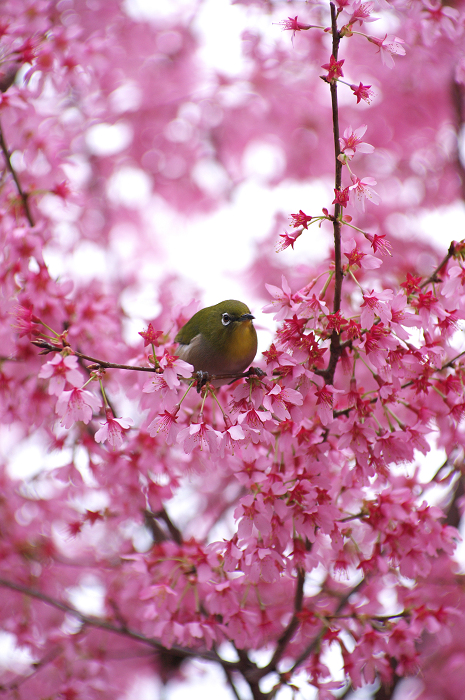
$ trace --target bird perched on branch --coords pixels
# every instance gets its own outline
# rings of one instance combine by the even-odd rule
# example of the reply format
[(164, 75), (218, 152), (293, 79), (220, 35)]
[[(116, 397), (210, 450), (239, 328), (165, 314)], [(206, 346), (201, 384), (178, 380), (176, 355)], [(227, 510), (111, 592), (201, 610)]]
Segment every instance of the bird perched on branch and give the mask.
[[(235, 375), (243, 373), (252, 362), (257, 352), (257, 335), (253, 323), (254, 317), (245, 303), (235, 300), (226, 300), (197, 312), (179, 331), (175, 338), (175, 342), (179, 343), (177, 353), (181, 359), (193, 365), (196, 372), (201, 373), (199, 387), (207, 381), (209, 375)], [(229, 382), (235, 377), (213, 379), (212, 384), (217, 387)]]

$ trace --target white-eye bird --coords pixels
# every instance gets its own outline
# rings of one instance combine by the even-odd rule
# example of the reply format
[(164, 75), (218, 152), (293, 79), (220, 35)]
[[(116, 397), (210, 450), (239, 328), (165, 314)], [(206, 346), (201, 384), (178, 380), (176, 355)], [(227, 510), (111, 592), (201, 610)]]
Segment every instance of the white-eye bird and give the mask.
[[(176, 352), (181, 359), (193, 365), (196, 372), (206, 373), (210, 375), (231, 374), (240, 374), (247, 369), (255, 357), (257, 350), (257, 335), (253, 323), (254, 316), (250, 312), (249, 308), (242, 302), (235, 300), (227, 300), (198, 311), (178, 332), (174, 341), (180, 344)], [(213, 386), (220, 386), (231, 381), (231, 377), (212, 381)]]

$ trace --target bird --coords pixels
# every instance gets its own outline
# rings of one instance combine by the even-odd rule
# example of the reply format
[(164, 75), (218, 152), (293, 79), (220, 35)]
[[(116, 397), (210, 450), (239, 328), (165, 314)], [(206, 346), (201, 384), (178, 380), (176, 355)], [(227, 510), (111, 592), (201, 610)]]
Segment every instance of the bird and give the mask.
[[(245, 303), (235, 300), (226, 300), (217, 304), (200, 310), (180, 329), (175, 338), (175, 342), (179, 344), (176, 353), (183, 360), (193, 365), (195, 371), (199, 376), (198, 389), (209, 380), (209, 376), (226, 374), (230, 375), (241, 374), (250, 366), (257, 352), (257, 336), (253, 321), (254, 317)], [(216, 379), (210, 382), (215, 388), (231, 381), (232, 377)]]

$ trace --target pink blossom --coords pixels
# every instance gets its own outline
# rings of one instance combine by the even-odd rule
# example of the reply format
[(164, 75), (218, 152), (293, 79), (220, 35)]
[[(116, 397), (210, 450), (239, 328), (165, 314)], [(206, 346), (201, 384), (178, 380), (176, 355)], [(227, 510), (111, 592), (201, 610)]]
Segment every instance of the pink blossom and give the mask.
[(327, 426), (333, 421), (333, 398), (335, 394), (340, 393), (340, 391), (329, 385), (326, 385), (315, 391), (315, 394), (317, 398), (316, 407), (317, 405), (317, 412), (323, 425)]
[(265, 410), (263, 411), (252, 408), (238, 416), (238, 422), (255, 445), (262, 440), (266, 442), (271, 439), (271, 435), (267, 440), (267, 431), (265, 428), (265, 424), (274, 424), (271, 412)]
[(60, 354), (56, 354), (50, 361), (43, 365), (38, 375), (41, 378), (50, 379), (48, 393), (54, 395), (59, 396), (63, 391), (66, 381), (75, 387), (81, 386), (83, 382), (82, 374), (78, 368), (78, 358), (72, 355), (68, 355), (64, 357)]
[(77, 421), (81, 421), (87, 424), (91, 419), (93, 414), (101, 405), (99, 399), (92, 393), (84, 389), (75, 388), (69, 391), (63, 391), (57, 400), (56, 409), (56, 413), (62, 418), (61, 422), (64, 427), (68, 429)]
[(160, 431), (165, 434), (165, 439), (167, 444), (170, 445), (175, 444), (180, 427), (177, 423), (177, 419), (178, 409), (170, 411), (165, 409), (164, 413), (157, 416), (148, 426), (149, 434), (154, 438)]
[(344, 131), (344, 136), (339, 140), (342, 153), (351, 161), (357, 150), (363, 153), (371, 153), (375, 150), (372, 145), (365, 143), (361, 140), (367, 129), (367, 125), (364, 125), (353, 131), (351, 126)]
[(278, 241), (276, 248), (276, 252), (280, 252), (284, 250), (290, 246), (294, 249), (294, 245), (298, 237), (303, 233), (303, 229), (295, 232), (285, 232), (284, 234), (280, 234), (281, 241)]
[(351, 8), (352, 12), (351, 16), (347, 23), (350, 25), (352, 25), (358, 22), (361, 26), (365, 22), (372, 22), (377, 21), (378, 18), (372, 17), (370, 15), (373, 10), (374, 6), (374, 2), (365, 2), (365, 3), (360, 0), (356, 0), (352, 4)]
[(392, 301), (393, 295), (392, 290), (385, 290), (382, 292), (375, 293), (373, 289), (372, 292), (363, 294), (363, 302), (361, 306), (362, 310), (360, 320), (362, 326), (368, 328), (372, 328), (375, 318), (377, 314), (383, 323), (388, 323), (391, 319), (391, 312), (388, 302)]
[(424, 11), (422, 26), (422, 34), (424, 43), (430, 46), (443, 34), (453, 41), (461, 34), (459, 26), (460, 18), (460, 13), (458, 9), (454, 7), (445, 6), (438, 0), (424, 0), (423, 12)]
[(274, 312), (274, 320), (282, 320), (297, 306), (288, 283), (284, 275), (281, 278), (282, 288), (267, 284), (265, 285), (267, 290), (273, 298), (271, 302), (263, 307), (263, 312), (268, 313)]
[(355, 203), (358, 203), (362, 211), (364, 211), (365, 205), (365, 199), (369, 199), (373, 204), (378, 205), (381, 199), (377, 193), (371, 187), (377, 184), (375, 179), (371, 177), (366, 177), (361, 180), (356, 175), (351, 175), (351, 179), (353, 183), (348, 189), (355, 194), (356, 194)]
[(38, 318), (34, 316), (32, 308), (22, 307), (24, 306), (18, 306), (16, 312), (16, 328), (18, 329), (20, 338), (27, 336), (30, 340), (40, 335), (40, 327), (38, 324)]
[(465, 269), (460, 264), (454, 264), (449, 266), (448, 271), (448, 278), (442, 288), (442, 294), (448, 298), (462, 292), (465, 287)]
[(361, 81), (358, 86), (354, 84), (350, 85), (350, 87), (357, 98), (357, 105), (362, 99), (369, 104), (375, 95), (374, 91), (370, 89), (372, 85), (363, 85)]
[(240, 504), (236, 509), (234, 513), (235, 518), (240, 521), (238, 531), (239, 539), (249, 536), (252, 532), (254, 526), (264, 537), (271, 532), (271, 508), (264, 503), (263, 495), (259, 494), (255, 497), (250, 494), (240, 499)]
[(133, 419), (114, 418), (111, 409), (106, 409), (106, 421), (98, 431), (96, 432), (95, 437), (96, 442), (102, 443), (108, 441), (114, 450), (122, 446), (124, 435), (123, 431), (128, 429), (133, 423)]
[(177, 357), (169, 355), (166, 351), (159, 361), (160, 366), (163, 370), (163, 377), (166, 383), (171, 390), (181, 385), (178, 375), (185, 378), (191, 377), (193, 370), (193, 366)]
[(384, 256), (387, 255), (391, 255), (392, 246), (389, 241), (385, 241), (386, 234), (376, 234), (372, 235), (364, 231), (365, 238), (370, 241), (372, 247), (374, 252), (376, 253), (379, 251), (380, 255)]
[(278, 24), (282, 26), (284, 31), (288, 30), (292, 31), (292, 40), (293, 40), (297, 31), (307, 30), (311, 28), (311, 25), (304, 24), (298, 21), (297, 16), (293, 18), (290, 17), (286, 20), (281, 20)]
[(159, 338), (163, 335), (163, 331), (157, 330), (156, 332), (154, 329), (152, 323), (149, 323), (147, 330), (139, 333), (144, 339), (144, 348), (148, 345), (153, 344), (156, 348), (159, 344)]
[(183, 429), (178, 433), (177, 440), (183, 447), (186, 454), (190, 454), (194, 448), (198, 446), (201, 450), (205, 450), (215, 454), (219, 450), (221, 434), (205, 423), (205, 422), (199, 423), (192, 423), (187, 427)]
[(308, 225), (311, 221), (313, 217), (305, 214), (302, 210), (299, 210), (298, 214), (291, 214), (291, 218), (294, 220), (292, 224), (294, 228), (301, 226), (308, 230)]
[(380, 267), (382, 263), (380, 259), (361, 251), (353, 239), (346, 239), (343, 245), (344, 255), (347, 257), (349, 266), (357, 269), (358, 267), (366, 269), (376, 269)]
[(378, 46), (378, 50), (381, 54), (383, 64), (390, 68), (394, 67), (394, 62), (393, 55), (405, 55), (405, 49), (400, 45), (404, 43), (403, 40), (393, 35), (387, 35), (387, 33), (383, 39), (371, 36), (368, 37), (368, 40)]
[(267, 367), (271, 370), (275, 369), (279, 367), (294, 367), (296, 364), (296, 360), (288, 353), (277, 349), (273, 342), (268, 350), (263, 352), (266, 362)]
[(222, 441), (220, 447), (221, 454), (224, 455), (226, 450), (234, 454), (234, 449), (240, 446), (241, 442), (245, 438), (245, 434), (243, 430), (240, 425), (235, 424), (229, 427), (223, 432), (222, 437)]
[(335, 198), (332, 203), (334, 204), (338, 204), (343, 207), (346, 207), (349, 201), (349, 187), (339, 190), (334, 188)]
[(326, 78), (327, 82), (334, 82), (339, 78), (343, 77), (342, 65), (344, 64), (345, 59), (338, 60), (337, 62), (335, 58), (332, 54), (330, 57), (330, 62), (321, 66), (323, 68), (328, 71)]
[(283, 420), (290, 418), (289, 408), (294, 405), (301, 406), (304, 400), (298, 391), (288, 388), (282, 389), (277, 383), (274, 386), (263, 399), (263, 404), (265, 408), (276, 415), (278, 419)]

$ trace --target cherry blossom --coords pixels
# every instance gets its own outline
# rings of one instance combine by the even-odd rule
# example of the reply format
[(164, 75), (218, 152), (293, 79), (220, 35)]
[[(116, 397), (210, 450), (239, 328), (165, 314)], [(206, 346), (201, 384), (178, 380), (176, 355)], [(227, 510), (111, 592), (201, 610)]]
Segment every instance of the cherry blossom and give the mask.
[(98, 431), (96, 432), (95, 437), (96, 442), (103, 442), (108, 441), (112, 448), (115, 449), (121, 447), (124, 437), (123, 431), (128, 429), (133, 423), (132, 419), (115, 418), (112, 413), (111, 409), (106, 409), (106, 421)]
[(374, 204), (378, 205), (380, 203), (381, 199), (377, 193), (371, 188), (378, 183), (375, 179), (369, 176), (361, 179), (354, 175), (351, 176), (353, 184), (349, 187), (349, 191), (353, 192), (356, 196), (355, 201), (357, 205), (357, 202), (362, 211), (364, 211), (366, 198)]
[(357, 105), (362, 99), (369, 104), (373, 98), (375, 94), (373, 90), (371, 90), (371, 85), (363, 85), (361, 81), (358, 86), (354, 84), (351, 84), (350, 87), (357, 98)]
[(344, 136), (339, 139), (342, 152), (349, 160), (353, 158), (357, 150), (363, 153), (371, 153), (374, 151), (374, 147), (367, 143), (362, 142), (362, 137), (365, 133), (367, 129), (367, 125), (364, 125), (352, 131), (352, 127), (348, 127), (344, 132)]
[[(242, 21), (241, 58), (234, 71), (218, 70), (204, 50), (208, 33), (225, 31), (233, 7), (223, 4), (221, 22), (204, 29), (211, 4), (204, 0), (148, 15), (134, 4), (5, 0), (0, 21), (0, 157), (4, 165), (0, 193), (0, 268), (1, 562), (2, 626), (13, 651), (3, 654), (0, 683), (4, 696), (104, 700), (138, 696), (145, 681), (170, 696), (175, 682), (189, 695), (195, 663), (220, 671), (230, 697), (266, 700), (302, 694), (326, 699), (359, 694), (460, 700), (463, 693), (463, 554), (458, 530), (463, 510), (464, 396), (465, 245), (446, 213), (461, 210), (463, 173), (461, 159), (464, 4), (341, 1), (305, 7), (292, 0), (288, 12), (257, 0), (237, 0), (232, 30)], [(254, 308), (260, 348), (252, 372), (217, 390), (207, 384), (196, 391), (192, 367), (176, 356), (176, 332), (207, 302), (211, 247), (200, 225), (193, 242), (201, 257), (191, 261), (189, 281), (170, 263), (171, 246), (177, 251), (179, 228), (226, 205), (230, 221), (251, 186), (250, 157), (264, 145), (279, 152), (279, 167), (271, 169), (237, 236), (218, 228), (223, 287), (232, 251), (239, 252), (244, 267), (233, 272), (243, 300)], [(430, 244), (423, 226), (425, 213), (436, 211), (441, 238)], [(256, 249), (245, 255), (241, 235), (256, 237)], [(368, 22), (384, 28), (378, 37), (365, 35)], [(292, 41), (276, 32), (273, 21), (292, 34)], [(342, 664), (337, 676), (331, 660), (335, 651)]]
[(344, 64), (344, 59), (337, 61), (333, 55), (331, 55), (329, 63), (323, 64), (321, 67), (328, 71), (326, 78), (327, 82), (335, 81), (339, 78), (343, 77), (342, 65)]
[(81, 373), (78, 368), (78, 361), (77, 357), (70, 355), (64, 357), (61, 355), (55, 355), (51, 360), (42, 367), (38, 375), (39, 378), (50, 379), (48, 388), (48, 392), (57, 396), (61, 395), (67, 382), (76, 387), (82, 386), (83, 378)]
[(381, 54), (382, 63), (389, 68), (393, 68), (394, 64), (394, 60), (393, 56), (396, 55), (404, 56), (406, 52), (402, 45), (403, 40), (393, 35), (388, 35), (386, 34), (383, 39), (371, 36), (368, 37), (368, 40), (378, 46), (378, 49)]
[(100, 405), (99, 399), (93, 394), (87, 390), (75, 388), (71, 390), (62, 392), (59, 397), (56, 406), (56, 412), (62, 418), (61, 422), (65, 428), (69, 428), (77, 421), (81, 421), (87, 424), (91, 419), (94, 411), (98, 409)]

